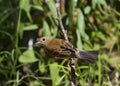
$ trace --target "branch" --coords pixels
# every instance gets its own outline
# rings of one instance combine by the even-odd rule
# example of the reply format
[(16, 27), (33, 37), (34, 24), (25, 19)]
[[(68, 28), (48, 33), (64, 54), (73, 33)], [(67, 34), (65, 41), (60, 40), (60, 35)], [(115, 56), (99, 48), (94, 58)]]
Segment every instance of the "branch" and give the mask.
[[(65, 31), (61, 18), (60, 9), (60, 0), (56, 0), (56, 6), (58, 18), (57, 18), (60, 25), (61, 30), (62, 30), (64, 37), (67, 42), (69, 42), (67, 34), (67, 31)], [(70, 72), (71, 78), (70, 76), (71, 80), (70, 79), (71, 86), (76, 86), (76, 81), (75, 68), (75, 62), (73, 58), (70, 58), (69, 61), (69, 65), (71, 69), (71, 74)]]
[(63, 33), (65, 40), (69, 42), (67, 34), (67, 31), (65, 31), (61, 18), (60, 9), (60, 0), (56, 0), (56, 5), (58, 18), (58, 21), (60, 25), (60, 27)]
[(76, 86), (76, 81), (75, 68), (75, 60), (72, 58), (70, 58), (69, 61), (70, 62), (69, 65), (71, 69), (71, 82), (70, 80), (71, 86)]

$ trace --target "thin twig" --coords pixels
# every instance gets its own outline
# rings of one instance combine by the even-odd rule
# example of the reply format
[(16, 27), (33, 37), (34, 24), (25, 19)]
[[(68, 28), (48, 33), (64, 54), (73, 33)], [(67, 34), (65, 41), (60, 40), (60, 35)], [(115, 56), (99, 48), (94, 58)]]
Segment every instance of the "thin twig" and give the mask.
[(67, 35), (67, 33), (64, 28), (61, 18), (60, 9), (60, 2), (59, 4), (60, 0), (56, 0), (56, 4), (58, 5), (56, 5), (58, 17), (58, 21), (59, 23), (64, 36), (65, 40), (69, 42)]
[[(60, 25), (60, 27), (63, 33), (64, 37), (67, 42), (69, 42), (67, 34), (67, 31), (65, 31), (61, 18), (60, 7), (60, 0), (56, 0), (56, 5), (58, 18), (58, 21)], [(71, 82), (71, 86), (76, 86), (76, 81), (75, 68), (75, 62), (73, 58), (70, 58), (69, 61), (69, 65), (71, 69), (71, 74), (70, 72), (71, 77), (70, 84)]]

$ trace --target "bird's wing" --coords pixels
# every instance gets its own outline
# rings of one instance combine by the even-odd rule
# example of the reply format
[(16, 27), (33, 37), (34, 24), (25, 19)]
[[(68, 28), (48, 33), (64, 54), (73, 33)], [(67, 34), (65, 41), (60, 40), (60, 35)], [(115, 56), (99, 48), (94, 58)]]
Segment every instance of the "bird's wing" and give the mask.
[(73, 45), (65, 41), (64, 43), (63, 41), (63, 46), (62, 44), (61, 48), (67, 51), (70, 51), (72, 54), (75, 53), (76, 50)]
[(62, 57), (67, 56), (67, 57), (71, 55), (71, 52), (67, 50), (63, 49), (58, 49), (60, 50), (55, 50), (51, 52), (52, 55)]
[[(71, 55), (71, 53), (72, 55), (74, 51), (75, 52), (72, 44), (71, 44), (66, 41), (62, 40), (56, 40), (58, 41), (53, 40), (55, 41), (51, 41), (49, 48), (48, 46), (48, 51), (52, 54), (50, 55), (56, 56), (63, 57), (61, 56), (66, 57), (70, 57)], [(51, 44), (53, 44), (55, 45), (52, 45)]]

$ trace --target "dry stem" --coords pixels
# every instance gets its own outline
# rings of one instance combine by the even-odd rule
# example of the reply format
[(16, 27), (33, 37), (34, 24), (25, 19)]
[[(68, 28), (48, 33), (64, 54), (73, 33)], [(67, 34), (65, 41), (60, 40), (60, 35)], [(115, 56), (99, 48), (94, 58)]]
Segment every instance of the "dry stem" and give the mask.
[[(58, 18), (57, 18), (60, 25), (60, 27), (63, 33), (64, 37), (67, 42), (69, 42), (67, 34), (67, 31), (65, 31), (61, 18), (60, 7), (60, 0), (56, 0), (56, 5)], [(75, 68), (75, 62), (73, 58), (70, 58), (69, 61), (69, 65), (71, 69), (71, 74), (70, 72), (71, 77), (70, 84), (71, 82), (71, 86), (76, 86), (76, 81)]]

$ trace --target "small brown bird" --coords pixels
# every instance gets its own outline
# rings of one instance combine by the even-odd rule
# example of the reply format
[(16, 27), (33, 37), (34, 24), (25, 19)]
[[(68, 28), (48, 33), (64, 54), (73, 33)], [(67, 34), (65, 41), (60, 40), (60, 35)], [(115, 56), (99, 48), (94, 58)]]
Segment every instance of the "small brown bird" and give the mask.
[(98, 51), (91, 51), (79, 50), (76, 48), (70, 43), (64, 40), (50, 37), (43, 37), (39, 38), (37, 42), (36, 41), (35, 46), (40, 47), (38, 46), (43, 46), (48, 52), (50, 54), (61, 59), (62, 58), (66, 58), (64, 57), (69, 58), (76, 57), (80, 59), (84, 59), (82, 60), (86, 61), (90, 63), (94, 63), (96, 60), (97, 54), (98, 56)]

